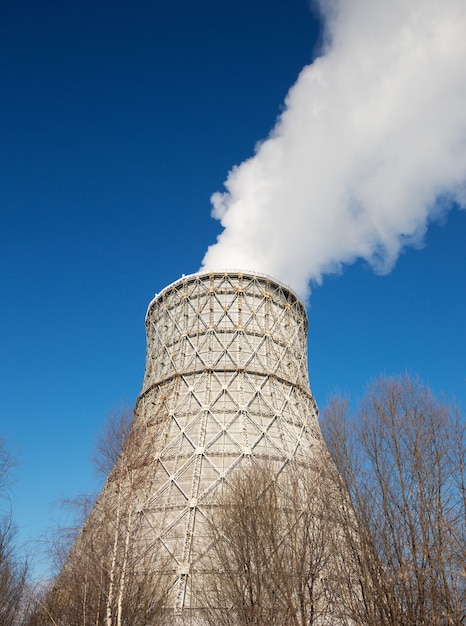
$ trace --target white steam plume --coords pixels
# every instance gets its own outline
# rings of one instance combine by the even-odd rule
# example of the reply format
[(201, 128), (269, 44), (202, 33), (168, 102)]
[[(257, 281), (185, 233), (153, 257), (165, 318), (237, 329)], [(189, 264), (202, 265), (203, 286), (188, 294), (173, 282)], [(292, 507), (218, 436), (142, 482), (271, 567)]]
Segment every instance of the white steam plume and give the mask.
[(420, 244), (429, 220), (456, 203), (464, 209), (466, 200), (466, 0), (320, 0), (328, 31), (325, 54), (303, 69), (287, 96), (285, 109), (267, 140), (258, 146), (253, 157), (232, 169), (225, 184), (227, 192), (212, 195), (213, 216), (221, 221), (224, 230), (203, 258), (203, 269), (246, 269), (268, 273), (292, 286), (306, 298), (310, 281), (320, 282), (324, 273), (339, 271), (342, 265), (363, 257), (379, 272), (390, 271), (404, 245)]

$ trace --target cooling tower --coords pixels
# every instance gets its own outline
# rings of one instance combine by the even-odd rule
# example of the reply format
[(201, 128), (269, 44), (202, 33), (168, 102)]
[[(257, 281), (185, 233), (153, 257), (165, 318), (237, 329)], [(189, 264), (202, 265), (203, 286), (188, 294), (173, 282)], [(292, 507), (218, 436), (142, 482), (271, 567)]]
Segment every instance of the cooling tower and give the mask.
[[(110, 453), (122, 447), (117, 460), (47, 598), (46, 624), (53, 613), (56, 626), (103, 624), (107, 626), (178, 624), (203, 624), (212, 602), (212, 589), (222, 588), (224, 579), (215, 561), (209, 560), (221, 544), (211, 532), (216, 514), (231, 518), (231, 509), (221, 508), (243, 470), (272, 468), (272, 480), (292, 477), (291, 490), (308, 484), (319, 503), (315, 519), (320, 520), (320, 502), (330, 496), (320, 482), (302, 471), (316, 460), (328, 463), (307, 374), (307, 318), (303, 304), (290, 289), (267, 276), (236, 272), (215, 272), (184, 277), (160, 292), (148, 306), (146, 320), (147, 342), (146, 366), (142, 391), (137, 401), (131, 431), (126, 441), (118, 429), (108, 439)], [(221, 600), (214, 606), (229, 617), (229, 600)], [(295, 522), (291, 532), (286, 523), (287, 543), (296, 530)], [(252, 511), (254, 517), (257, 505), (254, 482)], [(281, 502), (268, 511), (286, 511)], [(298, 560), (302, 563), (302, 551), (298, 549)], [(238, 574), (232, 565), (234, 581)]]
[(307, 369), (307, 316), (302, 302), (289, 288), (266, 276), (246, 273), (220, 272), (186, 276), (162, 290), (149, 305), (146, 318), (147, 356), (143, 388), (136, 405), (135, 423), (144, 426), (148, 439), (154, 441), (151, 478), (144, 486), (144, 497), (140, 496), (139, 512), (147, 521), (147, 533), (153, 532), (169, 570), (170, 606), (178, 615), (200, 608), (196, 591), (202, 584), (202, 557), (206, 547), (203, 537), (207, 503), (218, 490), (228, 486), (228, 479), (236, 469), (252, 458), (265, 459), (280, 468), (294, 459), (305, 462), (319, 449), (322, 440), (317, 421), (317, 410), (309, 385)]

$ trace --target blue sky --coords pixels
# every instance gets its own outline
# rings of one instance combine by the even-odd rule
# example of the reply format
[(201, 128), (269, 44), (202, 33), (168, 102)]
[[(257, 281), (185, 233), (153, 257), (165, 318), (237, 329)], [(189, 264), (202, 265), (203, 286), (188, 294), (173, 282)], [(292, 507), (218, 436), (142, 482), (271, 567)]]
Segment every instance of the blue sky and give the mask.
[[(181, 275), (195, 272), (222, 228), (211, 216), (210, 195), (221, 190), (229, 169), (253, 154), (256, 143), (268, 135), (282, 109), (287, 91), (320, 48), (323, 31), (316, 12), (310, 11), (306, 0), (254, 0), (187, 2), (97, 2), (17, 2), (2, 6), (0, 45), (2, 97), (0, 101), (0, 277), (1, 281), (0, 432), (20, 458), (12, 505), (22, 542), (38, 539), (60, 514), (54, 504), (62, 498), (97, 489), (89, 457), (107, 412), (124, 403), (133, 406), (142, 385), (145, 356), (144, 315), (152, 296)], [(442, 220), (429, 225), (422, 247), (404, 249), (390, 274), (377, 276), (364, 261), (358, 261), (313, 287), (308, 307), (310, 321), (309, 360), (311, 387), (321, 408), (337, 389), (359, 397), (372, 378), (380, 374), (415, 373), (434, 389), (466, 408), (466, 265), (465, 260), (466, 212), (454, 206)]]

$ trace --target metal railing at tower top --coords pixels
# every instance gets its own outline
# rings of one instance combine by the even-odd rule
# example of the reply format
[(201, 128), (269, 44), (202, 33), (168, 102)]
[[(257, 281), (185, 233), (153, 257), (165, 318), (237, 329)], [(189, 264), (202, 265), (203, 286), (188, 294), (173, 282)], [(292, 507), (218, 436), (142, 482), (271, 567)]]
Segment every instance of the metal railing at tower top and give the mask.
[(209, 277), (211, 278), (225, 276), (249, 279), (256, 279), (259, 281), (271, 284), (275, 284), (287, 292), (300, 303), (305, 311), (305, 306), (301, 299), (291, 287), (280, 281), (265, 273), (255, 272), (243, 270), (219, 270), (214, 272), (207, 272), (201, 271), (191, 274), (185, 275), (166, 286), (159, 292), (154, 295), (148, 306), (146, 316), (154, 302), (162, 298), (168, 292), (182, 284), (192, 283), (198, 280), (202, 281)]

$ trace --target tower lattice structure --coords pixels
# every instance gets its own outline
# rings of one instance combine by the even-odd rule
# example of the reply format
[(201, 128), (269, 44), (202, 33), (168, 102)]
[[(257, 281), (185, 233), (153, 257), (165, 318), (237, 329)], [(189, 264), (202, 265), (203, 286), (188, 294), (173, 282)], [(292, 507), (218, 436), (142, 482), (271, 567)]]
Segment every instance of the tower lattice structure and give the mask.
[(274, 464), (278, 470), (292, 460), (304, 462), (319, 452), (322, 439), (317, 420), (317, 408), (309, 386), (307, 362), (307, 316), (302, 302), (289, 288), (266, 276), (239, 272), (218, 272), (184, 277), (163, 290), (149, 305), (146, 318), (147, 346), (145, 374), (142, 391), (136, 403), (135, 425), (143, 425), (147, 440), (155, 442), (151, 450), (150, 473), (138, 491), (138, 513), (145, 521), (146, 541), (157, 541), (167, 569), (171, 609), (180, 614), (200, 608), (195, 590), (202, 586), (202, 557), (207, 548), (203, 538), (208, 504), (216, 493), (228, 488), (228, 480), (238, 468), (252, 459), (262, 459)]

